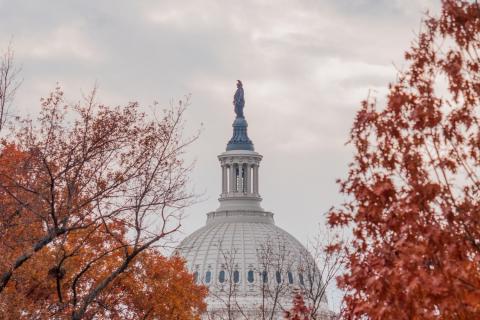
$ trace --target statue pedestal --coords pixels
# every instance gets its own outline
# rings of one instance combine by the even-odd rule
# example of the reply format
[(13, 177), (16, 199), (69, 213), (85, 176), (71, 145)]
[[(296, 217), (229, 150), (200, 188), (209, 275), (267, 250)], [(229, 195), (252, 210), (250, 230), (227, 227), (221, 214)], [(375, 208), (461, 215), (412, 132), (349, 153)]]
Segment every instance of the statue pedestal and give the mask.
[(253, 151), (254, 149), (252, 141), (249, 138), (247, 132), (248, 122), (242, 117), (236, 117), (232, 125), (233, 129), (233, 133), (232, 137), (228, 143), (226, 149), (227, 151), (234, 150), (246, 150)]

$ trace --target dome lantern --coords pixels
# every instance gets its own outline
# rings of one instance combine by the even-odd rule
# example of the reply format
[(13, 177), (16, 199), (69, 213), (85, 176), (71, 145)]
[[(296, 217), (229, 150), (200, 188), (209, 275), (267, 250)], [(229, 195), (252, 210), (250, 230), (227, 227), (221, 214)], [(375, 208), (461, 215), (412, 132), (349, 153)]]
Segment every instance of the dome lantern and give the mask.
[(233, 129), (233, 134), (227, 145), (225, 152), (218, 156), (221, 166), (222, 173), (220, 201), (220, 206), (217, 211), (241, 209), (263, 210), (260, 206), (261, 198), (259, 192), (259, 167), (262, 156), (258, 153), (254, 151), (254, 147), (252, 142), (248, 136), (247, 130), (248, 126), (243, 110), (245, 105), (243, 85), (239, 79), (238, 81), (233, 103), (236, 117), (232, 125)]

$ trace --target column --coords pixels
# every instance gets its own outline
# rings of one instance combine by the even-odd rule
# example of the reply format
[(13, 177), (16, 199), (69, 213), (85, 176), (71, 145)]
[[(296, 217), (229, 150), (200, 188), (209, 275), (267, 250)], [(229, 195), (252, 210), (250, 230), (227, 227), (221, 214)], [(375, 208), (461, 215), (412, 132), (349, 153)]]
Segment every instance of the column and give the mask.
[(232, 193), (233, 191), (233, 164), (230, 164), (228, 167), (228, 176), (229, 174), (228, 181), (228, 193)]
[(225, 194), (228, 193), (228, 167), (225, 163), (224, 168), (224, 190), (225, 190), (224, 192)]
[(253, 167), (253, 193), (257, 195), (259, 195), (258, 184), (258, 166), (256, 163)]
[(246, 193), (246, 164), (244, 163), (242, 163), (242, 193)]
[(238, 166), (239, 170), (238, 171), (238, 179), (239, 183), (238, 188), (238, 192), (239, 192), (243, 193), (244, 189), (244, 178), (243, 180), (244, 174), (244, 167), (243, 163), (240, 163)]
[(235, 173), (235, 168), (233, 163), (231, 164), (230, 165), (230, 188), (229, 192), (232, 193), (235, 191), (236, 180)]
[(235, 191), (237, 192), (241, 192), (241, 188), (239, 186), (241, 183), (241, 164), (236, 164), (235, 167)]
[(246, 166), (247, 174), (246, 178), (247, 188), (246, 190), (247, 194), (251, 194), (252, 192), (252, 168), (250, 164), (247, 164)]
[(227, 192), (227, 168), (226, 164), (222, 164), (221, 169), (222, 167), (222, 194), (226, 194)]

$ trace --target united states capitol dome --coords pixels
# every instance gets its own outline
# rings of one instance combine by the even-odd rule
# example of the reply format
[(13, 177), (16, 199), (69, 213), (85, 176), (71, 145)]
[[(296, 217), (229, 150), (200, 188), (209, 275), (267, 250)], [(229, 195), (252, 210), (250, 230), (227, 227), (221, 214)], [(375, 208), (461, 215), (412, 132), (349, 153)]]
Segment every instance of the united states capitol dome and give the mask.
[[(321, 284), (317, 266), (303, 245), (286, 231), (276, 226), (273, 213), (264, 210), (261, 206), (262, 199), (259, 192), (259, 168), (262, 156), (254, 150), (254, 146), (247, 133), (248, 126), (243, 113), (244, 99), (241, 81), (234, 97), (236, 118), (233, 123), (233, 135), (227, 145), (226, 151), (218, 156), (221, 166), (221, 193), (219, 199), (219, 207), (214, 211), (207, 213), (206, 225), (185, 238), (178, 247), (178, 251), (186, 260), (188, 269), (193, 273), (196, 282), (206, 285), (209, 290), (206, 319), (257, 319), (262, 318), (281, 319), (284, 311), (290, 309), (292, 302), (292, 292), (300, 290), (309, 290), (315, 285)], [(328, 314), (327, 301), (323, 298), (320, 313)]]

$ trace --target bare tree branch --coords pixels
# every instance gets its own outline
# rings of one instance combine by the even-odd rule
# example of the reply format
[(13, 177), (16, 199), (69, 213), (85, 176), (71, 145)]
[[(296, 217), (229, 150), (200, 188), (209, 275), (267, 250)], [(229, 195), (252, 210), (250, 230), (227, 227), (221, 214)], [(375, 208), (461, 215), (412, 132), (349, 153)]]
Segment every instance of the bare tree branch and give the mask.
[(17, 79), (21, 69), (16, 67), (15, 66), (14, 52), (12, 46), (11, 40), (4, 54), (0, 58), (0, 132), (5, 125), (9, 114), (9, 109), (14, 99), (17, 90), (21, 84), (21, 80)]

